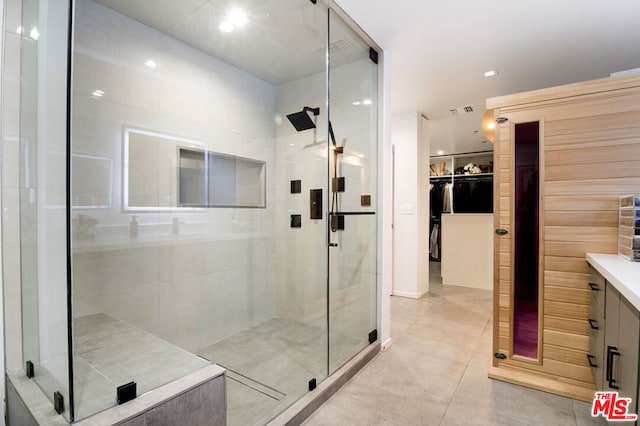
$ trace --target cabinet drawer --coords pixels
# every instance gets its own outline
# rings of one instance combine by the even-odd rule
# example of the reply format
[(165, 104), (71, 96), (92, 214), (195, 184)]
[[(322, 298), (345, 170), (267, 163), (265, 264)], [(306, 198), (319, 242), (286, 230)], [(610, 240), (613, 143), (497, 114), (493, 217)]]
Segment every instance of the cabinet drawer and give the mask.
[(605, 281), (604, 277), (593, 268), (591, 268), (591, 273), (589, 283), (591, 290), (591, 310), (593, 315), (598, 311), (604, 320), (605, 314)]

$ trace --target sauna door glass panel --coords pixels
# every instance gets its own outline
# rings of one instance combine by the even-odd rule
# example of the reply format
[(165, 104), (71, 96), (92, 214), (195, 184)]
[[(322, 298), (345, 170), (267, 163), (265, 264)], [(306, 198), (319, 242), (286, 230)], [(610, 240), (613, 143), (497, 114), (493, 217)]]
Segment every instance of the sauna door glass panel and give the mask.
[(513, 177), (514, 181), (514, 257), (513, 296), (514, 300), (513, 327), (513, 354), (531, 358), (538, 358), (539, 326), (539, 148), (539, 122), (515, 124), (514, 165)]
[(377, 116), (378, 106), (377, 85), (378, 65), (370, 58), (370, 47), (335, 14), (330, 13), (330, 46), (337, 45), (350, 46), (350, 54), (329, 53), (330, 73), (329, 89), (331, 102), (330, 117), (331, 128), (329, 152), (330, 178), (328, 189), (331, 220), (329, 234), (330, 245), (329, 254), (329, 369), (333, 372), (369, 343), (370, 335), (376, 328), (377, 218), (376, 214), (377, 196)]

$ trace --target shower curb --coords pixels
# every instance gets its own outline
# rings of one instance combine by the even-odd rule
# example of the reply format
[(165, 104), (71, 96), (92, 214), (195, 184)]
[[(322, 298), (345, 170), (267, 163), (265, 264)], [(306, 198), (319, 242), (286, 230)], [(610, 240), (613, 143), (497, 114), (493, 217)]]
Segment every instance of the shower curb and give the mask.
[(316, 410), (328, 400), (345, 384), (361, 370), (366, 365), (381, 352), (380, 342), (376, 341), (362, 350), (332, 375), (320, 383), (315, 390), (311, 391), (267, 424), (269, 426), (295, 426), (299, 425), (312, 415)]

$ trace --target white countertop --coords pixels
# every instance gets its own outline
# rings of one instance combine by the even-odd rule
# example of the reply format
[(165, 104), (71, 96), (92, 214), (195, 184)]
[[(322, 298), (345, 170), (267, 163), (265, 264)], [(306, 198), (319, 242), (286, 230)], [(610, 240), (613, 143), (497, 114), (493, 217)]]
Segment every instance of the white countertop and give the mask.
[(586, 253), (586, 261), (592, 266), (609, 282), (636, 308), (640, 311), (640, 262), (632, 262), (614, 254), (600, 254)]

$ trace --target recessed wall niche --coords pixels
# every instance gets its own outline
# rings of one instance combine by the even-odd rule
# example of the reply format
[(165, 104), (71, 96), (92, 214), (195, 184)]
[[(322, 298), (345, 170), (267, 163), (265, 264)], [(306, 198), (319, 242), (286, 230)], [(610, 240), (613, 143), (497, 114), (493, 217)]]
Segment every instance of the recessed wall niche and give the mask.
[(177, 210), (187, 208), (228, 207), (266, 207), (266, 162), (240, 157), (228, 154), (208, 151), (204, 143), (161, 133), (138, 129), (126, 128), (124, 132), (123, 203), (125, 210)]
[(262, 208), (266, 207), (265, 184), (265, 175), (266, 163), (262, 161), (214, 152), (201, 151), (189, 148), (178, 148), (179, 163), (178, 190), (179, 207), (245, 207)]

